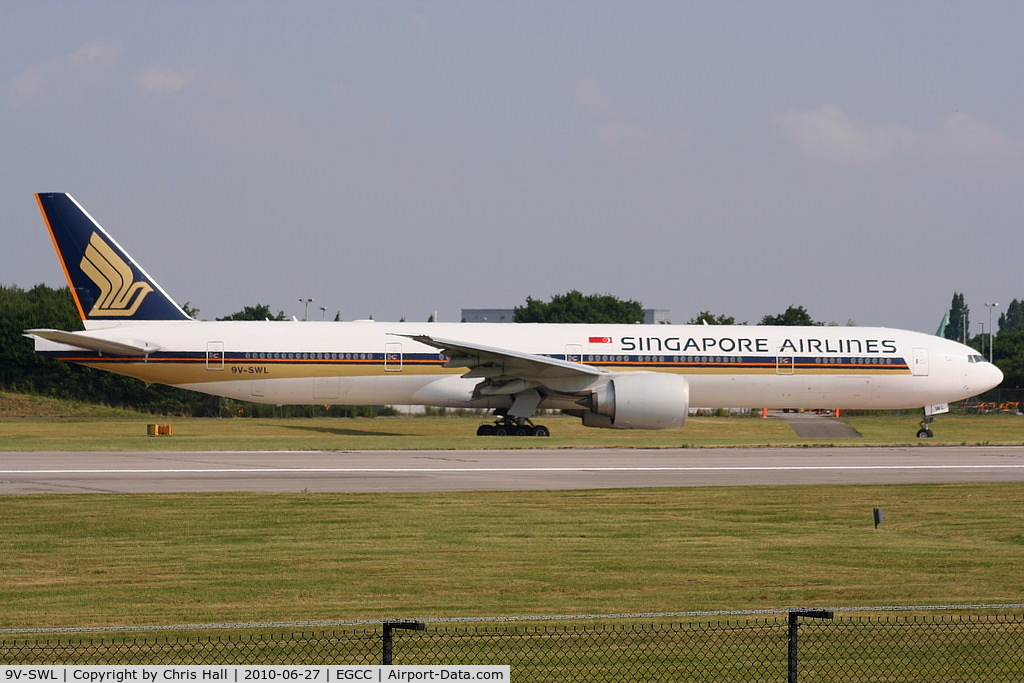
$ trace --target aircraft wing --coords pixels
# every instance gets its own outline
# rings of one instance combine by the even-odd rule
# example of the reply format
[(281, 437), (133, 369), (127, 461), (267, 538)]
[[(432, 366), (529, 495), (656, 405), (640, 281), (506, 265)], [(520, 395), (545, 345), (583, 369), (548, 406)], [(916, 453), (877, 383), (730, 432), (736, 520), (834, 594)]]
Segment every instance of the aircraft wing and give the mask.
[(581, 363), (456, 340), (440, 338), (429, 335), (400, 335), (438, 349), (449, 358), (444, 367), (465, 367), (470, 370), (462, 376), (468, 378), (479, 378), (483, 380), (477, 389), (480, 393), (491, 394), (515, 393), (533, 387), (544, 387), (558, 391), (578, 391), (610, 371)]
[(156, 351), (161, 348), (143, 341), (131, 340), (135, 343), (120, 342), (99, 338), (82, 333), (70, 332), (52, 329), (31, 329), (25, 331), (30, 335), (51, 341), (87, 350), (129, 356), (145, 356)]

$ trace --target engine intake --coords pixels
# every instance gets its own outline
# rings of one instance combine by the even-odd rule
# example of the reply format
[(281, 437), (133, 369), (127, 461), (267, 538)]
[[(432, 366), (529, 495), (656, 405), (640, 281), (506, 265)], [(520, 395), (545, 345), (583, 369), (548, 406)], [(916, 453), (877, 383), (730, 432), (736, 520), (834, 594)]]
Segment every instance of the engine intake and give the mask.
[(618, 374), (592, 394), (591, 411), (583, 415), (583, 423), (587, 426), (624, 429), (674, 429), (682, 427), (687, 417), (689, 405), (689, 385), (684, 376), (654, 372), (635, 372)]

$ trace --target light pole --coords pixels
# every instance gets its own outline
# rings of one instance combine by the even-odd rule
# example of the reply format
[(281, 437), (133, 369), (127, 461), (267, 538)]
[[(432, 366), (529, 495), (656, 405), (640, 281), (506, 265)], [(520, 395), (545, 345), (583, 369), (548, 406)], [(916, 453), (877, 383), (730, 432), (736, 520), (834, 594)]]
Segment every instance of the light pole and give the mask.
[(322, 313), (322, 320), (325, 320), (326, 312), (326, 307), (322, 306), (321, 305), (320, 309)]
[(303, 321), (308, 320), (308, 307), (309, 303), (313, 302), (315, 300), (312, 298), (299, 298), (299, 301), (305, 304), (305, 309)]
[(992, 308), (999, 306), (999, 303), (985, 303), (984, 305), (988, 308), (989, 314), (989, 362), (992, 363), (993, 359), (993, 337), (992, 316)]

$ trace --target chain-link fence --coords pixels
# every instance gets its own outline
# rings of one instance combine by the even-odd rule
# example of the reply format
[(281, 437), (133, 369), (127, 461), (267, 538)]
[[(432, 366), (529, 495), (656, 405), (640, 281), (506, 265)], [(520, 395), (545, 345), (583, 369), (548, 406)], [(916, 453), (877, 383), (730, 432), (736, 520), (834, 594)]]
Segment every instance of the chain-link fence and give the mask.
[(386, 622), (378, 627), (297, 632), (251, 629), (245, 632), (189, 633), (169, 635), (135, 634), (28, 636), (6, 633), (0, 636), (0, 664), (244, 664), (430, 664), (509, 664), (515, 681), (884, 681), (1024, 681), (1024, 613), (976, 616), (836, 617), (830, 613), (792, 612), (781, 618), (695, 623), (617, 624), (591, 623), (536, 626), (517, 624), (478, 626)]

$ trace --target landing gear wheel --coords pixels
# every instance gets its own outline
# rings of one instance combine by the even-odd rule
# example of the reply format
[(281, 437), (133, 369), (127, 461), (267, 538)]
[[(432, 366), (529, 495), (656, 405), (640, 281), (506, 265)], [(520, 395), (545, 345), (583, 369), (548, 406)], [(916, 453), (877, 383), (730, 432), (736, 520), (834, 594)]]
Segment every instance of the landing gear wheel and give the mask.
[(920, 428), (917, 433), (917, 438), (933, 438), (935, 433), (928, 427), (931, 423), (935, 422), (936, 418), (930, 415), (925, 415), (920, 422)]
[(476, 431), (477, 436), (506, 436), (513, 435), (519, 437), (533, 436), (546, 437), (550, 436), (550, 430), (544, 425), (534, 425), (528, 418), (517, 418), (506, 415), (500, 415), (494, 424), (480, 425)]

